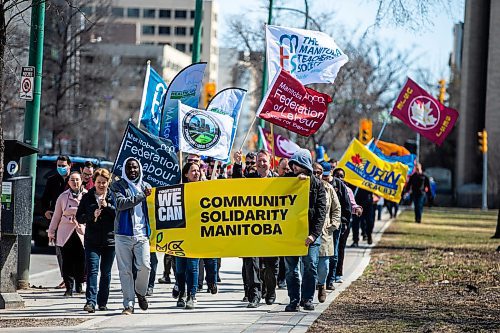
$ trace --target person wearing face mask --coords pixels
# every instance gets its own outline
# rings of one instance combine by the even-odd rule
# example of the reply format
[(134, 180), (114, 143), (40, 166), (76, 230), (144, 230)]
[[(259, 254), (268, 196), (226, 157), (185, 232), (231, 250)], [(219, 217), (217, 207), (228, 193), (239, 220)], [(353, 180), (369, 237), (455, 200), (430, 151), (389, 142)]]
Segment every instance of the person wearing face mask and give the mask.
[(61, 247), (63, 277), (66, 289), (64, 296), (69, 297), (73, 295), (73, 288), (75, 285), (76, 293), (81, 293), (84, 280), (84, 271), (85, 257), (83, 245), (83, 241), (85, 230), (85, 226), (79, 223), (75, 216), (80, 202), (83, 195), (86, 191), (82, 186), (81, 176), (79, 172), (75, 171), (69, 175), (69, 184), (70, 188), (62, 193), (57, 199), (48, 232), (49, 241), (52, 242), (56, 241), (56, 245)]
[[(86, 230), (84, 238), (87, 276), (86, 303), (83, 310), (93, 314), (97, 305), (100, 311), (108, 310), (106, 306), (108, 301), (111, 278), (111, 270), (115, 256), (114, 221), (116, 215), (114, 201), (108, 188), (111, 181), (111, 175), (109, 171), (100, 167), (93, 173), (93, 182), (96, 185), (87, 192), (89, 193), (84, 194), (77, 211), (76, 217), (79, 222), (86, 225)], [(100, 276), (99, 289), (98, 291), (97, 278), (100, 269)]]
[[(44, 212), (44, 217), (49, 221), (51, 220), (55, 208), (56, 202), (60, 194), (69, 188), (68, 181), (71, 166), (71, 162), (69, 157), (65, 155), (57, 156), (56, 165), (56, 174), (48, 177), (44, 191), (41, 200), (42, 211)], [(60, 247), (56, 246), (56, 255), (60, 271), (61, 277), (63, 276), (62, 265), (62, 256)], [(65, 287), (64, 280), (55, 288), (60, 289)]]
[[(124, 315), (134, 314), (135, 296), (137, 296), (139, 307), (144, 311), (148, 309), (148, 303), (146, 296), (150, 271), (150, 252), (149, 237), (151, 233), (149, 222), (146, 198), (152, 193), (151, 185), (143, 181), (142, 167), (138, 159), (129, 156), (123, 163), (121, 179), (113, 183), (110, 188), (116, 209), (116, 216), (114, 224), (115, 236), (115, 248), (120, 280), (123, 297)], [(134, 269), (136, 274), (134, 279)]]

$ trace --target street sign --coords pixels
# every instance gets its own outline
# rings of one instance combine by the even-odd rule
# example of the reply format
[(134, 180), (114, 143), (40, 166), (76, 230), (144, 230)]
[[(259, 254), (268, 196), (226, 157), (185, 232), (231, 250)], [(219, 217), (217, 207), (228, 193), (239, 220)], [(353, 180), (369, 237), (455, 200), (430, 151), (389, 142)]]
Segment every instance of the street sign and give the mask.
[(33, 66), (24, 66), (26, 67), (22, 67), (21, 82), (20, 93), (20, 98), (26, 100), (32, 101), (33, 99), (34, 80), (35, 72), (35, 67)]

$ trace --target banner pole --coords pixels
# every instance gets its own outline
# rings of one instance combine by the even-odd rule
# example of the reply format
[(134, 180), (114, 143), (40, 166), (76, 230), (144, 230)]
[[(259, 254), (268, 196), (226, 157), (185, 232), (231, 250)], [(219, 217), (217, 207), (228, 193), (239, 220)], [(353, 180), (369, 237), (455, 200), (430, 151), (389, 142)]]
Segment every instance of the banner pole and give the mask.
[(377, 144), (381, 137), (385, 129), (388, 122), (388, 121), (387, 117), (384, 121), (383, 125), (381, 129), (377, 138), (374, 143), (375, 143), (375, 145)]
[(270, 126), (271, 138), (271, 142), (272, 160), (272, 170), (274, 173), (275, 169), (275, 148), (274, 131), (274, 124), (271, 123)]
[(210, 180), (214, 180), (214, 178), (216, 174), (217, 166), (218, 168), (219, 161), (215, 160), (214, 162), (214, 166), (212, 172), (212, 174)]
[(239, 150), (241, 151), (247, 139), (250, 132), (251, 131), (254, 124), (256, 120), (257, 116), (255, 116), (250, 126), (249, 127), (247, 132), (242, 142), (241, 146)]
[(183, 156), (182, 151), (179, 150), (179, 164), (181, 172), (181, 176), (180, 183), (182, 183), (182, 178), (183, 174), (182, 176), (183, 162)]
[(149, 60), (147, 60), (147, 67), (144, 84), (143, 88), (143, 92), (141, 102), (140, 111), (138, 119), (137, 127), (140, 128), (141, 121), (147, 93), (146, 88), (148, 84), (150, 72), (150, 65), (151, 61)]

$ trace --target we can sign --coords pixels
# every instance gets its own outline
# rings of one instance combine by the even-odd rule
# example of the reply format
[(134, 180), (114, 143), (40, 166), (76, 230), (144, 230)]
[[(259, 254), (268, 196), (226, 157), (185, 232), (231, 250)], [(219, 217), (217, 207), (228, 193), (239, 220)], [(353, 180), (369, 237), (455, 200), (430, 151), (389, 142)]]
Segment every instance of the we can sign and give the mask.
[(33, 99), (33, 88), (34, 84), (35, 68), (34, 66), (24, 66), (26, 67), (22, 67), (21, 79), (20, 96), (21, 99), (32, 101)]

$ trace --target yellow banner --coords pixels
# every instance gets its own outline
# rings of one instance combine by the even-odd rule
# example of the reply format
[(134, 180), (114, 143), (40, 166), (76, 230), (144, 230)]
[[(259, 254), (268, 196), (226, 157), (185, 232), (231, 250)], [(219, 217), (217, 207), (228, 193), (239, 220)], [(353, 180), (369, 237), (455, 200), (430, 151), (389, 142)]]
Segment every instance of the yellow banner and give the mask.
[(164, 187), (154, 188), (152, 195), (148, 197), (149, 218), (152, 231), (151, 242), (151, 251), (164, 252), (176, 256), (182, 256), (194, 258), (246, 257), (287, 256), (299, 256), (307, 254), (305, 243), (308, 231), (309, 180), (294, 178), (230, 179), (196, 182)]
[(408, 167), (400, 162), (387, 162), (379, 158), (358, 140), (354, 139), (338, 164), (345, 172), (345, 181), (360, 188), (365, 189), (377, 195), (394, 202), (399, 202), (405, 185)]

